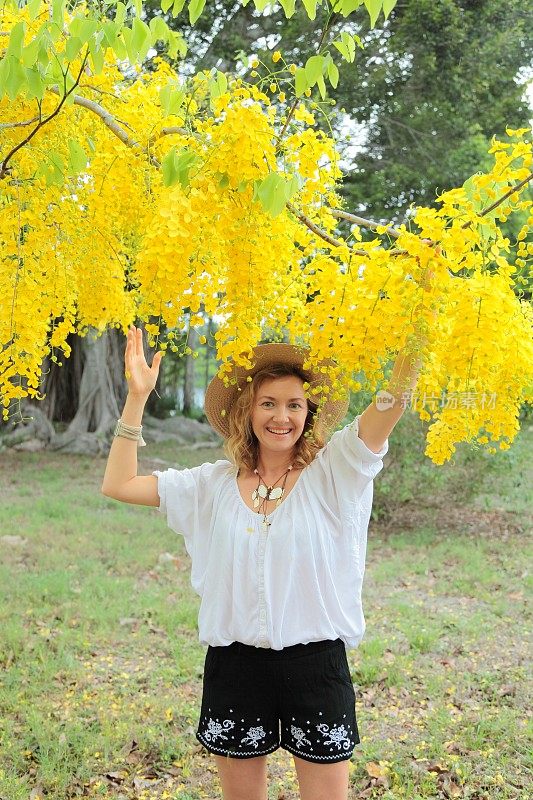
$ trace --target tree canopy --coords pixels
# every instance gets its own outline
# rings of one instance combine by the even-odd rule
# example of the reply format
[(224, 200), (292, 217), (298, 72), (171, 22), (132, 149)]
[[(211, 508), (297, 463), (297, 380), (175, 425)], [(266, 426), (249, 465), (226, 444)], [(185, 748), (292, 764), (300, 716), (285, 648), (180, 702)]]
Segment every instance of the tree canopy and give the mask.
[[(158, 16), (146, 24), (141, 3), (84, 4), (32, 0), (26, 7), (7, 2), (3, 18), (4, 49), (0, 65), (0, 184), (2, 188), (0, 287), (0, 389), (6, 420), (22, 396), (38, 397), (43, 357), (69, 354), (68, 333), (115, 328), (125, 331), (134, 320), (142, 321), (156, 347), (175, 349), (176, 334), (215, 315), (219, 323), (213, 339), (222, 375), (230, 375), (232, 362), (251, 366), (252, 349), (265, 333), (310, 347), (310, 363), (322, 363), (333, 379), (335, 395), (350, 389), (386, 387), (386, 362), (401, 349), (423, 358), (418, 413), (431, 422), (426, 453), (439, 464), (451, 456), (458, 441), (475, 441), (491, 449), (508, 447), (518, 429), (518, 411), (532, 380), (531, 307), (514, 292), (515, 259), (525, 264), (533, 249), (525, 240), (532, 221), (530, 200), (523, 194), (531, 178), (532, 149), (529, 129), (511, 130), (491, 144), (487, 170), (441, 195), (435, 208), (418, 207), (406, 225), (382, 225), (349, 212), (340, 194), (342, 176), (336, 139), (316, 124), (327, 103), (328, 86), (337, 87), (342, 63), (354, 64), (359, 43), (349, 17), (364, 7), (356, 0), (337, 3), (346, 26), (329, 31), (336, 12), (329, 5), (303, 0), (308, 17), (323, 9), (313, 53), (297, 64), (287, 60), (279, 42), (265, 59), (244, 63), (241, 75), (212, 70), (183, 74), (173, 60), (186, 57), (185, 41)], [(141, 67), (152, 45), (164, 41), (170, 59), (157, 58), (150, 72)], [(390, 14), (395, 2), (365, 1), (372, 26), (380, 13)], [(514, 213), (525, 219), (512, 242), (500, 227)], [(187, 5), (190, 21), (197, 22), (204, 4), (193, 0)], [(325, 400), (327, 386), (305, 387), (318, 402)], [(282, 7), (289, 17), (296, 3), (283, 0)], [(340, 235), (339, 220), (350, 223), (348, 234)], [(182, 13), (186, 3), (176, 0), (172, 11)]]

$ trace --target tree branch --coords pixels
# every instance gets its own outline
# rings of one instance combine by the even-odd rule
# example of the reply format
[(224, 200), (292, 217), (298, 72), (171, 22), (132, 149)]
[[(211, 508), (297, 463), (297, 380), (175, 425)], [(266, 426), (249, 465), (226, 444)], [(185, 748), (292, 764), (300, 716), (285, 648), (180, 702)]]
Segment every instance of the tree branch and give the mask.
[[(375, 230), (382, 224), (380, 223), (360, 217), (338, 209), (331, 209), (330, 211), (335, 218), (344, 219), (360, 226)], [(391, 226), (387, 226), (385, 233), (389, 234), (392, 238), (398, 238), (400, 235), (400, 231)]]
[[(100, 117), (106, 126), (127, 146), (133, 149), (139, 148), (140, 144), (129, 136), (120, 126), (112, 115), (103, 107), (94, 101), (79, 95), (74, 95), (73, 100), (74, 103), (91, 111)], [(150, 162), (154, 167), (159, 168), (160, 164), (154, 157), (148, 154)], [(49, 89), (59, 95), (59, 87), (53, 86)]]
[[(0, 180), (6, 176), (8, 169), (7, 165), (9, 161), (16, 153), (20, 149), (28, 143), (44, 125), (54, 118), (59, 112), (69, 96), (70, 96), (79, 82), (89, 55), (89, 49), (87, 48), (77, 77), (73, 85), (68, 91), (64, 91), (64, 94), (55, 110), (46, 118), (39, 117), (39, 122), (29, 135), (12, 149), (0, 165)], [(64, 89), (66, 90), (66, 73), (64, 73), (64, 80), (65, 84)], [(59, 89), (57, 93), (59, 94)], [(67, 70), (68, 73), (68, 65)]]
[(8, 123), (4, 123), (0, 124), (0, 130), (12, 128), (21, 127), (27, 126), (39, 120), (39, 115), (29, 120), (18, 122)]
[[(343, 246), (343, 243), (335, 239), (321, 229), (304, 214), (294, 207), (292, 203), (287, 203), (286, 206), (290, 211), (314, 233), (319, 236), (327, 242), (335, 247), (339, 247)], [(369, 255), (366, 251), (358, 249), (352, 249), (352, 252), (357, 255), (368, 257)]]
[[(517, 184), (510, 189), (501, 197), (491, 205), (485, 209), (481, 212), (480, 216), (484, 216), (489, 213), (493, 210), (510, 196), (521, 188), (527, 183), (533, 180), (533, 173), (530, 173), (529, 175)], [(463, 227), (467, 227), (466, 223)]]

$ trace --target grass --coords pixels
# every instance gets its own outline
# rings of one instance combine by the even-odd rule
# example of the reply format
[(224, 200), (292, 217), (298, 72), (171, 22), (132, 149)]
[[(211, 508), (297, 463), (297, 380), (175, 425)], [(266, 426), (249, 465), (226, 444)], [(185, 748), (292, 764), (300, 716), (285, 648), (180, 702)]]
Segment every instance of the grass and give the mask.
[[(189, 561), (182, 544), (155, 509), (122, 505), (102, 496), (99, 489), (106, 462), (83, 457), (3, 452), (0, 464), (0, 534), (21, 538), (0, 543), (0, 799), (5, 800), (93, 798), (135, 798), (196, 800), (221, 797), (212, 762), (193, 737), (200, 703), (204, 650), (197, 641), (198, 600), (189, 584)], [(376, 482), (375, 508), (370, 530), (363, 600), (368, 629), (359, 649), (348, 654), (357, 693), (357, 715), (362, 740), (351, 761), (350, 798), (427, 800), (433, 798), (524, 800), (531, 796), (529, 764), (527, 600), (531, 585), (527, 578), (531, 500), (528, 475), (532, 425), (526, 423), (512, 450), (491, 459), (480, 453), (459, 452), (454, 464), (437, 469), (423, 458), (419, 422), (406, 419), (391, 444), (391, 462)], [(269, 800), (292, 800), (298, 796), (291, 757), (282, 750), (269, 757)], [(176, 452), (170, 443), (157, 449), (157, 458), (141, 453), (140, 473), (168, 465), (188, 466), (223, 456), (214, 449)]]

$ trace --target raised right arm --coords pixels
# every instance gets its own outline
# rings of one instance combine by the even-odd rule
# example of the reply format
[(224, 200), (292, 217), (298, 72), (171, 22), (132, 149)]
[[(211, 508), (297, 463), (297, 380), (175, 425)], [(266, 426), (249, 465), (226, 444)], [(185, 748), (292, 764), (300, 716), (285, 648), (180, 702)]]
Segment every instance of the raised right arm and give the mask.
[[(160, 503), (158, 492), (158, 480), (156, 476), (138, 476), (137, 441), (118, 436), (112, 442), (101, 489), (104, 495), (123, 502), (159, 507)], [(126, 376), (128, 381), (129, 391), (121, 417), (123, 424), (140, 427), (144, 410), (149, 394), (155, 386), (159, 370), (162, 353), (156, 353), (151, 369), (146, 363), (143, 350), (142, 330), (133, 327), (129, 329), (125, 357)]]

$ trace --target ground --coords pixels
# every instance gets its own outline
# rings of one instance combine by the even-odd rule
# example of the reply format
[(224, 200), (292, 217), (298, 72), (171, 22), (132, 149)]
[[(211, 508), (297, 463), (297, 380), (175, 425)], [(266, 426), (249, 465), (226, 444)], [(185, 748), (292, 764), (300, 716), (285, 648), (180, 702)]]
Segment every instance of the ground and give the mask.
[[(204, 651), (197, 642), (196, 619), (198, 603), (189, 583), (189, 561), (182, 544), (155, 509), (120, 505), (99, 492), (105, 461), (86, 457), (3, 452), (0, 456), (0, 630), (0, 799), (5, 800), (92, 798), (212, 799), (221, 797), (213, 763), (194, 737), (200, 698)], [(363, 597), (367, 628), (361, 647), (349, 652), (361, 740), (351, 761), (350, 798), (445, 798), (525, 800), (531, 796), (528, 731), (528, 563), (531, 523), (528, 473), (532, 426), (526, 426), (512, 454), (495, 463), (468, 456), (447, 468), (394, 466), (394, 454), (376, 484), (375, 512), (371, 522)], [(295, 800), (298, 796), (291, 755), (281, 750), (269, 757), (269, 800)], [(139, 474), (169, 465), (187, 466), (223, 456), (213, 449), (173, 452), (158, 446), (157, 459), (147, 446), (140, 456)]]

